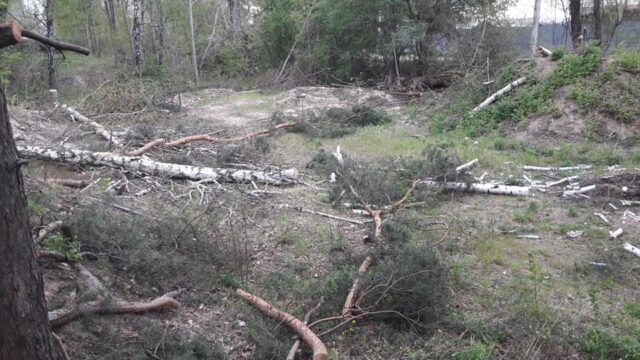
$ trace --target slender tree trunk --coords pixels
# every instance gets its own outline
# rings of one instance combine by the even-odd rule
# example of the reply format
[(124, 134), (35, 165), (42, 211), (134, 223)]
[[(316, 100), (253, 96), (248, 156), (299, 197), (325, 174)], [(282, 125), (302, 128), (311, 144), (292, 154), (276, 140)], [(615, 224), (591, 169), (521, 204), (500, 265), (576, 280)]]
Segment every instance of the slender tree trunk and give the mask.
[(240, 21), (240, 17), (238, 0), (227, 0), (229, 11), (229, 19), (231, 26), (232, 32), (234, 36), (239, 36)]
[(571, 33), (574, 50), (575, 49), (579, 48), (583, 39), (582, 38), (582, 33), (581, 10), (581, 0), (570, 0), (570, 5), (571, 29)]
[(132, 60), (135, 56), (135, 49), (133, 36), (132, 32), (132, 28), (129, 25), (128, 17), (127, 12), (128, 4), (128, 0), (120, 0), (118, 1), (121, 6), (123, 21), (123, 25), (127, 32), (132, 56)]
[(154, 28), (156, 32), (157, 44), (158, 44), (157, 63), (158, 65), (162, 65), (164, 60), (164, 35), (166, 19), (165, 20), (162, 4), (158, 1), (156, 4), (156, 21), (157, 19), (156, 25)]
[(140, 75), (144, 74), (145, 69), (144, 56), (144, 47), (143, 30), (144, 12), (142, 0), (133, 0), (133, 20), (132, 31), (134, 58), (134, 64), (136, 68), (137, 73)]
[(55, 345), (48, 318), (48, 311), (44, 296), (44, 289), (42, 277), (36, 258), (28, 220), (22, 179), (19, 166), (19, 160), (9, 121), (4, 91), (0, 85), (0, 185), (0, 251), (0, 335), (0, 359), (19, 359), (60, 360), (64, 358), (61, 349)]
[(114, 0), (104, 0), (104, 7), (110, 34), (109, 35), (110, 41), (112, 45), (112, 49), (114, 53), (114, 61), (116, 66), (124, 62), (124, 57), (123, 50), (120, 44), (117, 40), (118, 34), (118, 23), (117, 19), (116, 8), (114, 5)]
[(539, 27), (541, 7), (541, 0), (535, 0), (534, 9), (534, 13), (530, 45), (531, 54), (534, 58), (537, 52), (538, 41)]
[(196, 86), (199, 82), (199, 77), (197, 59), (194, 28), (193, 15), (193, 0), (187, 0), (188, 4), (188, 12), (190, 32), (191, 39), (192, 61), (194, 80)]
[(600, 44), (602, 44), (602, 17), (601, 0), (593, 0), (594, 24), (594, 37), (596, 41)]
[[(48, 57), (48, 83), (49, 89), (57, 89), (56, 71), (55, 64), (55, 56), (53, 47), (48, 47), (47, 55)], [(47, 0), (45, 7), (45, 13), (46, 37), (53, 38), (54, 34), (54, 23), (53, 21), (54, 3), (55, 0)]]

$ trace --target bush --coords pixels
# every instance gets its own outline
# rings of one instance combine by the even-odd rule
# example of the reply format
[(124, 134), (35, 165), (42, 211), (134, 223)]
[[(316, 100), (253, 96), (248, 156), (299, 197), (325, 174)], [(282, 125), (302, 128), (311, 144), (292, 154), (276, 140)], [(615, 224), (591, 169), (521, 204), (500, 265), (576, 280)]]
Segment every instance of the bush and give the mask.
[(592, 328), (587, 333), (579, 342), (580, 348), (583, 351), (590, 354), (595, 358), (600, 359), (613, 359), (640, 360), (640, 334), (616, 336), (603, 329), (597, 328)]
[(563, 48), (556, 48), (552, 50), (551, 60), (553, 61), (557, 61), (562, 59), (565, 55), (565, 49)]
[(623, 49), (619, 49), (615, 51), (613, 56), (617, 65), (624, 70), (636, 73), (640, 73), (640, 49), (631, 49), (627, 50)]
[[(313, 111), (306, 112), (304, 119), (297, 121), (294, 130), (314, 137), (329, 138), (333, 138), (340, 137), (354, 133), (358, 127), (374, 126), (386, 124), (391, 122), (391, 119), (385, 111), (371, 108), (365, 105), (355, 105), (349, 109), (341, 108), (332, 108), (326, 109), (318, 113)], [(272, 120), (276, 123), (283, 121), (283, 114), (277, 112), (272, 115)]]

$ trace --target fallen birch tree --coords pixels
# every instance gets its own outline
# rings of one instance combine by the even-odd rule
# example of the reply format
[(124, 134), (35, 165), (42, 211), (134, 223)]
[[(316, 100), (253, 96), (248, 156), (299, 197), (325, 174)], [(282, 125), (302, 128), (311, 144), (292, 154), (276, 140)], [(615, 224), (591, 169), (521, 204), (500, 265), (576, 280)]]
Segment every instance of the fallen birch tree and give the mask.
[(640, 248), (638, 248), (634, 246), (629, 243), (624, 243), (623, 247), (625, 250), (638, 257), (640, 257)]
[(473, 113), (477, 112), (491, 104), (504, 95), (512, 90), (516, 87), (521, 85), (526, 82), (527, 77), (521, 77), (495, 93), (489, 97), (471, 111)]
[(104, 166), (140, 172), (149, 175), (192, 180), (214, 180), (218, 182), (235, 182), (239, 183), (252, 182), (275, 185), (293, 184), (299, 175), (296, 169), (288, 169), (280, 171), (269, 172), (252, 170), (232, 169), (222, 169), (158, 162), (145, 157), (135, 157), (70, 149), (66, 148), (60, 149), (46, 148), (34, 146), (21, 146), (17, 147), (21, 156), (62, 162), (72, 164), (83, 165)]
[(117, 147), (122, 146), (122, 142), (110, 131), (100, 124), (92, 120), (80, 113), (76, 110), (64, 104), (60, 105), (60, 107), (71, 115), (75, 119), (80, 122), (93, 128), (95, 133), (107, 140), (110, 143)]
[(462, 191), (467, 191), (476, 193), (501, 195), (522, 196), (528, 196), (530, 192), (530, 187), (501, 185), (497, 184), (462, 183), (456, 182), (450, 182), (442, 183), (428, 180), (420, 183), (431, 188), (443, 188), (447, 190)]
[(576, 165), (578, 166), (560, 167), (550, 167), (528, 166), (524, 166), (522, 170), (529, 171), (551, 172), (556, 171), (565, 171), (584, 170), (588, 170), (592, 168), (592, 166), (590, 165)]

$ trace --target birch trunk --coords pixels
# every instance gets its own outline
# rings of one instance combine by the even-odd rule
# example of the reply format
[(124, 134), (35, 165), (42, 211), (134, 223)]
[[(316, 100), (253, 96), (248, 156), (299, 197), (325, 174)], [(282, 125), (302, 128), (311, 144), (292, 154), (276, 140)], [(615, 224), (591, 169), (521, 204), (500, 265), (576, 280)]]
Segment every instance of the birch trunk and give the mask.
[(134, 64), (136, 68), (138, 75), (144, 74), (145, 69), (144, 56), (144, 52), (143, 45), (144, 47), (143, 28), (143, 18), (144, 14), (142, 0), (133, 0), (133, 18), (132, 33), (134, 57)]
[(298, 176), (297, 170), (291, 169), (273, 172), (268, 172), (251, 170), (221, 169), (158, 162), (145, 157), (135, 157), (115, 155), (111, 153), (96, 153), (87, 151), (68, 149), (55, 149), (30, 146), (18, 146), (21, 156), (81, 165), (105, 166), (115, 168), (123, 168), (127, 170), (140, 172), (148, 175), (195, 180), (214, 180), (220, 182), (252, 182), (275, 185), (292, 184)]
[(482, 109), (494, 102), (505, 94), (509, 92), (516, 87), (522, 84), (526, 81), (526, 77), (521, 77), (500, 90), (489, 97), (479, 105), (470, 112), (475, 113)]
[(540, 18), (541, 4), (541, 0), (535, 0), (534, 7), (534, 13), (532, 29), (530, 44), (531, 56), (535, 58), (538, 42), (539, 26)]
[(196, 85), (199, 83), (199, 76), (198, 69), (197, 56), (195, 40), (194, 26), (193, 15), (193, 0), (187, 0), (188, 4), (188, 16), (191, 41), (192, 64), (193, 68), (194, 81)]

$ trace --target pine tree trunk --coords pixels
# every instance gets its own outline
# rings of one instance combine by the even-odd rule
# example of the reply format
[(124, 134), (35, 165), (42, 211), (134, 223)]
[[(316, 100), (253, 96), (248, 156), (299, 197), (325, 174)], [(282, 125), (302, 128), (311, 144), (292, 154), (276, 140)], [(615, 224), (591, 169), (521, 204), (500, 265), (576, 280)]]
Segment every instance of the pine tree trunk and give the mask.
[(570, 4), (571, 30), (571, 34), (573, 46), (574, 49), (578, 49), (582, 42), (582, 33), (581, 10), (581, 0), (570, 0)]
[(134, 64), (136, 68), (137, 73), (140, 75), (144, 74), (145, 69), (144, 56), (144, 51), (143, 26), (142, 28), (144, 12), (142, 0), (133, 0), (133, 20), (132, 31), (134, 58)]
[(18, 153), (14, 142), (8, 116), (4, 91), (0, 86), (0, 185), (0, 248), (0, 320), (0, 359), (29, 359), (54, 360), (63, 359), (62, 350), (55, 345), (49, 322), (42, 277), (35, 254), (29, 226), (22, 179), (18, 163)]

